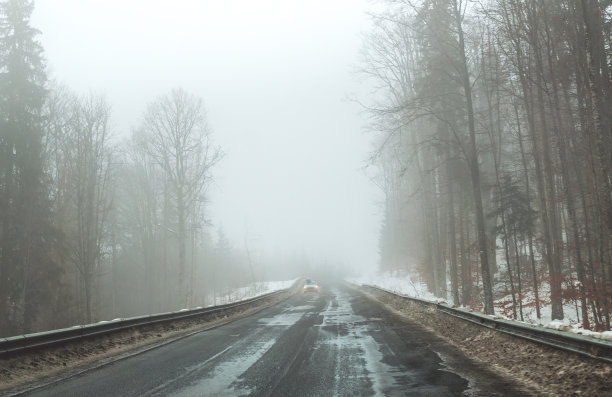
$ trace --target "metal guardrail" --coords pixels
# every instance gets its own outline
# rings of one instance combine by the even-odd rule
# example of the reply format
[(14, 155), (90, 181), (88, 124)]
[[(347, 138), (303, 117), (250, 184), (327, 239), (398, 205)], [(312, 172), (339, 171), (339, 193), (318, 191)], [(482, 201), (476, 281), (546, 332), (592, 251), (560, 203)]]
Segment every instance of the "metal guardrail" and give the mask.
[(529, 324), (520, 323), (466, 310), (441, 303), (431, 302), (403, 295), (378, 287), (370, 285), (362, 285), (365, 287), (392, 295), (425, 306), (434, 308), (448, 315), (488, 328), (507, 334), (556, 348), (576, 353), (607, 362), (612, 364), (612, 342), (583, 335), (570, 333)]
[(74, 327), (4, 338), (0, 338), (0, 356), (12, 355), (38, 348), (49, 347), (60, 344), (79, 340), (84, 338), (106, 334), (138, 327), (147, 326), (198, 317), (199, 316), (227, 311), (257, 302), (291, 290), (296, 284), (289, 288), (276, 291), (245, 300), (211, 307), (186, 310), (134, 317), (86, 325), (79, 325)]

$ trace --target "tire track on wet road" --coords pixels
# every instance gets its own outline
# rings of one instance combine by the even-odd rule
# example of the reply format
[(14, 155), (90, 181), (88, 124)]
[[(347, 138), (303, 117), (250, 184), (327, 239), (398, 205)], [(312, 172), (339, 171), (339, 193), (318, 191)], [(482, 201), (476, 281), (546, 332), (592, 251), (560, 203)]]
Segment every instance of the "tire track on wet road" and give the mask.
[(322, 287), (320, 293), (299, 293), (276, 305), (265, 309), (253, 315), (111, 364), (29, 394), (39, 396), (141, 396), (237, 396), (241, 395), (270, 396), (435, 396), (471, 395), (497, 396), (526, 394), (515, 385), (465, 357), (456, 349), (418, 325), (396, 316), (361, 293), (342, 284)]

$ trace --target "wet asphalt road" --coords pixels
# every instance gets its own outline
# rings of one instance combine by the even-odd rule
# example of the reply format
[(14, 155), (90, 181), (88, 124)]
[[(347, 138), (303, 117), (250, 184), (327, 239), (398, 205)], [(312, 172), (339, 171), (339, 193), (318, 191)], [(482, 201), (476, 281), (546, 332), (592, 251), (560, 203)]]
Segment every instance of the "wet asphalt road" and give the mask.
[(397, 318), (357, 291), (342, 285), (323, 287), (320, 293), (299, 294), (253, 315), (108, 365), (27, 395), (38, 396), (240, 396), (443, 396), (466, 395), (488, 396), (521, 395), (521, 390), (482, 367), (468, 360), (446, 343), (412, 323)]

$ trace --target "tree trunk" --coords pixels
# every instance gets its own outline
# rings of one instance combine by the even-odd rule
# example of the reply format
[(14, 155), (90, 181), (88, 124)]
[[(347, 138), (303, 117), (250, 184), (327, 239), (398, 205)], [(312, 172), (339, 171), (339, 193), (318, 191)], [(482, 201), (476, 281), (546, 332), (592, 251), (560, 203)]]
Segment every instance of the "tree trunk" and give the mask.
[[(593, 42), (593, 28), (595, 24), (592, 19), (595, 9), (599, 11), (598, 7), (588, 0), (581, 0), (584, 28), (586, 59), (589, 77), (589, 90), (593, 107), (593, 120), (597, 152), (599, 184), (599, 194), (601, 217), (601, 222), (605, 225), (602, 229), (601, 243), (602, 247), (602, 286), (606, 319), (606, 328), (610, 330), (610, 318), (608, 308), (608, 292), (606, 285), (612, 281), (612, 269), (606, 269), (611, 266), (610, 261), (612, 257), (610, 250), (610, 245), (612, 241), (612, 204), (610, 178), (608, 168), (608, 151), (606, 135), (609, 135), (609, 126), (608, 113), (605, 108), (605, 99), (601, 87), (602, 81), (599, 71), (599, 65), (595, 61), (596, 47)], [(606, 270), (608, 270), (608, 278), (606, 274)]]
[(478, 243), (480, 252), (481, 272), (482, 272), (484, 309), (485, 314), (494, 314), (493, 296), (487, 246), (487, 241), (484, 212), (481, 191), (480, 174), (478, 154), (476, 143), (476, 137), (474, 113), (472, 101), (471, 83), (466, 58), (464, 36), (462, 26), (462, 17), (456, 0), (453, 1), (455, 21), (459, 40), (460, 69), (466, 103), (466, 110), (468, 118), (468, 123), (470, 144), (468, 161), (470, 170), (477, 222)]
[[(463, 306), (467, 306), (471, 300), (472, 288), (471, 271), (470, 260), (468, 252), (468, 248), (466, 246), (464, 235), (464, 229), (463, 224), (467, 228), (470, 226), (464, 221), (464, 217), (460, 214), (460, 252), (461, 258), (462, 302)], [(464, 211), (468, 210), (463, 206)]]
[(456, 248), (455, 212), (454, 209), (454, 199), (453, 182), (450, 177), (451, 173), (450, 151), (447, 148), (447, 166), (448, 202), (449, 237), (450, 253), (450, 266), (451, 286), (454, 305), (460, 305), (458, 282), (457, 255)]
[(186, 275), (186, 219), (182, 186), (177, 187), (177, 206), (178, 228), (177, 235), (179, 252), (178, 275), (178, 295), (181, 308), (186, 308), (188, 304), (188, 295)]

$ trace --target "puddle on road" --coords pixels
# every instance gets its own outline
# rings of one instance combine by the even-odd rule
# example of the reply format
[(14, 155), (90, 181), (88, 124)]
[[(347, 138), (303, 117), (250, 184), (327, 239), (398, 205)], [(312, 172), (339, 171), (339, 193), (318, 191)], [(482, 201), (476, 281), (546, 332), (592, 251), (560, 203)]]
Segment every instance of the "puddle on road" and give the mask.
[(391, 391), (399, 389), (402, 385), (395, 380), (406, 375), (401, 368), (393, 367), (383, 362), (384, 357), (379, 343), (372, 337), (372, 333), (378, 331), (372, 321), (354, 313), (351, 304), (347, 295), (335, 290), (335, 300), (329, 303), (325, 310), (320, 313), (323, 317), (323, 322), (319, 325), (321, 332), (329, 335), (319, 340), (318, 345), (328, 345), (336, 349), (335, 378), (334, 392), (339, 396), (347, 384), (370, 385), (375, 395), (387, 395)]

